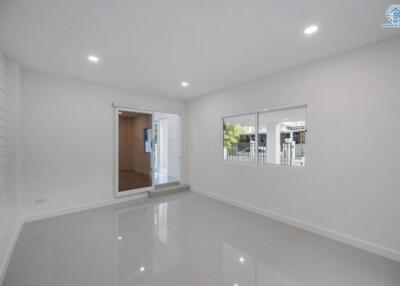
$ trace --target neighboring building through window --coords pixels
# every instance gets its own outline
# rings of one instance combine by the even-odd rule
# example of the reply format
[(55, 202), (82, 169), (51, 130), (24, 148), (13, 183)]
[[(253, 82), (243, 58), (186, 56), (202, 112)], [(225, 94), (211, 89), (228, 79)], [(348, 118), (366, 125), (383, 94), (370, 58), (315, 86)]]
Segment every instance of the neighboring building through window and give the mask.
[(255, 163), (260, 165), (273, 164), (291, 166), (305, 166), (306, 157), (305, 155), (306, 133), (306, 105), (300, 107), (296, 107), (242, 115), (225, 117), (223, 121), (224, 138), (223, 142), (224, 148), (224, 159), (230, 161), (237, 161)]

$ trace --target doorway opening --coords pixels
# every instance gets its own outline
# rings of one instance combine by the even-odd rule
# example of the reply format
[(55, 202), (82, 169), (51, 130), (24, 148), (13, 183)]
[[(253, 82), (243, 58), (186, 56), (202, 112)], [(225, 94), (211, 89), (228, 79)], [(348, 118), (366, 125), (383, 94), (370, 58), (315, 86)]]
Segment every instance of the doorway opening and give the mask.
[(179, 115), (173, 114), (154, 112), (147, 112), (121, 108), (116, 108), (116, 117), (117, 121), (116, 136), (117, 140), (116, 149), (116, 196), (121, 196), (153, 190), (171, 183), (175, 184), (179, 183), (181, 170), (181, 124)]
[(141, 191), (153, 188), (152, 163), (152, 114), (135, 112), (120, 110), (118, 113), (118, 192), (122, 192)]
[(180, 181), (181, 141), (181, 136), (180, 132), (181, 128), (180, 116), (175, 114), (161, 113), (155, 113), (154, 116), (155, 125), (154, 140), (155, 145), (154, 152), (155, 180), (157, 185)]

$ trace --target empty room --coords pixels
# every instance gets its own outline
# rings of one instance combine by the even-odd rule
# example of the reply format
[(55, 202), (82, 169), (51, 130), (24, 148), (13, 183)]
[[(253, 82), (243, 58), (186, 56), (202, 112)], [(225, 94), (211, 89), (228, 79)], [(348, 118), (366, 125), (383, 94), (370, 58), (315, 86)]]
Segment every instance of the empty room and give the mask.
[(396, 125), (400, 115), (400, 3), (384, 0), (212, 0), (0, 0), (0, 286), (400, 286), (400, 133)]

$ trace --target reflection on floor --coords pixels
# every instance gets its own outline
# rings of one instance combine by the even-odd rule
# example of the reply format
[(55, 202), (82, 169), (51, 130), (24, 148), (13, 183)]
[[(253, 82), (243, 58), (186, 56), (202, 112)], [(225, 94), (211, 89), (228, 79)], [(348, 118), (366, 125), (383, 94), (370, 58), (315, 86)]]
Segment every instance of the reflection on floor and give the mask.
[(169, 195), (134, 203), (130, 202), (52, 218), (30, 223), (24, 225), (6, 274), (4, 286), (59, 286), (63, 285), (88, 286), (232, 286), (307, 286), (311, 285), (338, 286), (400, 286), (400, 263), (395, 262), (302, 230), (190, 192)]
[(155, 172), (155, 183), (156, 185), (170, 183), (170, 182), (174, 182), (178, 181), (178, 179), (168, 174), (168, 170), (165, 168), (161, 168), (161, 169)]
[(119, 192), (124, 191), (142, 188), (151, 186), (152, 185), (151, 176), (137, 172), (133, 171), (119, 171)]

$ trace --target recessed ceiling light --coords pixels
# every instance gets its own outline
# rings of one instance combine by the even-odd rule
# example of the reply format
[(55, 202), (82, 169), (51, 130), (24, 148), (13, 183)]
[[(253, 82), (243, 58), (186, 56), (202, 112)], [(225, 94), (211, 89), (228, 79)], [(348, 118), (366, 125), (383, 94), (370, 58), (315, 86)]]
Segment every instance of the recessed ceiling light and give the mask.
[(122, 236), (118, 236), (117, 238), (118, 240), (122, 240)]
[(307, 27), (306, 27), (304, 31), (304, 34), (308, 35), (313, 34), (318, 31), (318, 26), (314, 25), (312, 25)]
[(242, 257), (239, 257), (239, 261), (242, 263), (246, 262), (244, 261), (246, 260)]
[(234, 283), (233, 286), (239, 286), (239, 284), (238, 283)]
[(94, 55), (90, 55), (86, 58), (91, 62), (95, 63), (99, 62), (99, 57), (98, 57)]
[(140, 267), (139, 270), (140, 272), (144, 272), (146, 270), (144, 266)]
[(189, 85), (189, 83), (184, 81), (185, 82), (181, 82), (181, 86), (184, 87), (188, 87)]

